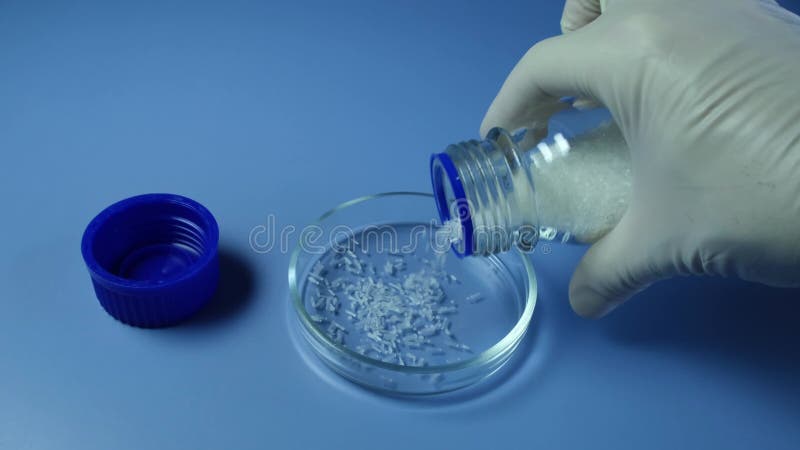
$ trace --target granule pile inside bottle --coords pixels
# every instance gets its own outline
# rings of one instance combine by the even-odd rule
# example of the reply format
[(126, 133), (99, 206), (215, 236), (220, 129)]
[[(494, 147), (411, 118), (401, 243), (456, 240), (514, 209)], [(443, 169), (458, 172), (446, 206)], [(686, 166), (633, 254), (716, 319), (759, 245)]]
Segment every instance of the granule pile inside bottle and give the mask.
[[(408, 366), (426, 366), (431, 360), (450, 361), (446, 354), (456, 352), (466, 356), (474, 351), (459, 340), (452, 329), (452, 320), (459, 310), (457, 299), (448, 298), (448, 286), (461, 283), (458, 279), (444, 269), (446, 253), (436, 254), (429, 259), (413, 254), (393, 254), (372, 255), (357, 250), (358, 244), (351, 240), (346, 251), (330, 253), (315, 263), (308, 277), (307, 303), (311, 319), (319, 325), (333, 341), (366, 356), (386, 362)], [(483, 300), (483, 294), (475, 292), (462, 299), (469, 304)], [(409, 270), (410, 261), (418, 270)]]
[[(540, 224), (548, 227), (541, 230), (540, 238), (550, 240), (556, 236), (556, 229), (568, 232), (580, 242), (589, 243), (595, 242), (610, 231), (621, 219), (629, 204), (632, 182), (630, 153), (620, 129), (612, 121), (571, 140), (570, 144), (556, 142), (554, 147), (561, 147), (563, 151), (547, 150), (548, 154), (561, 156), (540, 157), (536, 151), (529, 154), (533, 159), (533, 173), (537, 194), (536, 208)], [(539, 150), (543, 152), (550, 147), (540, 143)]]

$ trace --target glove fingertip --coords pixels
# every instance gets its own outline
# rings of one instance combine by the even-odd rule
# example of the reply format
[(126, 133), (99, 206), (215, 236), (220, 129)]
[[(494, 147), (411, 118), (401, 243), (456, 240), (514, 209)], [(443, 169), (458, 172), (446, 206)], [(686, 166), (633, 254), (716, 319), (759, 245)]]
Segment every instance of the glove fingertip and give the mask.
[(656, 274), (651, 271), (651, 259), (646, 256), (654, 253), (643, 250), (640, 245), (633, 244), (634, 230), (638, 230), (630, 210), (608, 234), (593, 244), (581, 260), (576, 269), (570, 282), (569, 291), (570, 304), (575, 312), (582, 317), (595, 318), (603, 317), (650, 283)]
[(488, 121), (489, 117), (489, 116), (488, 112), (486, 116), (482, 121), (479, 130), (479, 134), (482, 139), (484, 139), (487, 135), (490, 130), (496, 126), (492, 124), (493, 122)]
[(523, 122), (517, 116), (506, 111), (500, 111), (495, 104), (496, 100), (490, 107), (480, 125), (480, 137), (484, 139), (491, 129), (498, 127), (504, 128), (510, 131), (520, 127)]
[(576, 314), (584, 318), (596, 319), (604, 316), (610, 312), (621, 303), (607, 298), (596, 291), (576, 277), (574, 276), (569, 288), (569, 298), (570, 306)]

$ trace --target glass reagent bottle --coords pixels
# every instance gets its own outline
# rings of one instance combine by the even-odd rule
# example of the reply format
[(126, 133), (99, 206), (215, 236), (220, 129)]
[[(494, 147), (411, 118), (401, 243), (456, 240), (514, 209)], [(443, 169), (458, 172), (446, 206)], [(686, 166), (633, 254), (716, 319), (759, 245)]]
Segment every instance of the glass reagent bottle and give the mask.
[(601, 238), (617, 224), (627, 208), (631, 190), (631, 164), (629, 151), (621, 132), (606, 110), (581, 111), (570, 109), (553, 117), (547, 127), (549, 132), (531, 128), (512, 133), (500, 128), (491, 129), (484, 141), (470, 140), (448, 146), (444, 152), (432, 155), (430, 166), (434, 194), (441, 219), (455, 253), (461, 256), (492, 254), (509, 250), (513, 244), (525, 251), (532, 251), (540, 239), (567, 242), (592, 243)]

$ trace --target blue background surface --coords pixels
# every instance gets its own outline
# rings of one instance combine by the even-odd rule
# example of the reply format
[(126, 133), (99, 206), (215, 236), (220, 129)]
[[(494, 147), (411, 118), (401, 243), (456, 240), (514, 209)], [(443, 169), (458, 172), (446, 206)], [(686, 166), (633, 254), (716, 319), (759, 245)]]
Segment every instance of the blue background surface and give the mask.
[[(290, 332), (286, 275), (289, 255), (278, 250), (262, 255), (249, 250), (248, 232), (274, 213), (278, 226), (303, 225), (334, 204), (360, 195), (393, 190), (429, 190), (428, 155), (454, 141), (475, 136), (483, 113), (511, 67), (533, 42), (557, 33), (561, 3), (529, 0), (508, 2), (215, 2), (0, 2), (0, 434), (0, 449), (429, 448), (795, 448), (800, 445), (800, 294), (728, 280), (681, 279), (658, 284), (604, 321), (586, 321), (572, 315), (565, 297), (569, 277), (584, 248), (555, 246), (534, 256), (541, 294), (530, 335), (512, 373), (475, 394), (440, 402), (403, 401), (378, 397), (333, 377), (299, 352)], [(179, 327), (141, 331), (110, 319), (96, 302), (78, 247), (84, 226), (103, 207), (126, 196), (157, 191), (185, 194), (209, 206), (220, 223), (223, 279), (219, 294), (200, 315)], [(798, 12), (797, 1), (783, 3)]]

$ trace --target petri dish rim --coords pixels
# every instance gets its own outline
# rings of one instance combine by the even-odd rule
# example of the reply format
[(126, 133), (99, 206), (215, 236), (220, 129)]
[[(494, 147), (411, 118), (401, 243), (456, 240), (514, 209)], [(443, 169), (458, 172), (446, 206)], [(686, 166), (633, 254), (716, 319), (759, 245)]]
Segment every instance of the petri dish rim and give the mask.
[[(524, 308), (516, 323), (506, 335), (488, 349), (466, 360), (446, 364), (427, 366), (408, 366), (386, 362), (368, 357), (335, 342), (312, 320), (306, 308), (300, 292), (298, 265), (299, 257), (302, 250), (299, 242), (294, 248), (290, 257), (288, 276), (290, 294), (295, 311), (301, 324), (319, 342), (334, 354), (341, 353), (361, 363), (401, 373), (414, 374), (429, 374), (453, 372), (464, 369), (479, 367), (504, 356), (506, 350), (515, 345), (525, 333), (531, 321), (537, 298), (537, 281), (531, 261), (515, 246), (510, 251), (515, 252), (524, 268), (527, 279)], [(395, 191), (364, 196), (346, 201), (325, 212), (310, 224), (319, 226), (323, 221), (339, 211), (367, 201), (394, 196), (413, 196), (434, 199), (432, 194), (408, 191)], [(315, 348), (315, 352), (326, 358)]]

